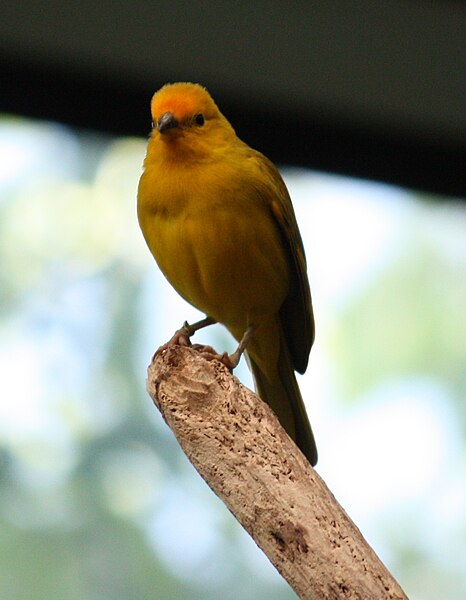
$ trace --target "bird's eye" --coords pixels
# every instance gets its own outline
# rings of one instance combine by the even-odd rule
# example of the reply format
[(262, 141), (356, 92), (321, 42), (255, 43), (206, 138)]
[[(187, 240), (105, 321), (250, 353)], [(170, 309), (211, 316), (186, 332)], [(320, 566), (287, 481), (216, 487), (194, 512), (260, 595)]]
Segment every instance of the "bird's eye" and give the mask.
[(199, 126), (203, 126), (205, 121), (204, 116), (201, 114), (197, 114), (194, 118), (195, 123)]

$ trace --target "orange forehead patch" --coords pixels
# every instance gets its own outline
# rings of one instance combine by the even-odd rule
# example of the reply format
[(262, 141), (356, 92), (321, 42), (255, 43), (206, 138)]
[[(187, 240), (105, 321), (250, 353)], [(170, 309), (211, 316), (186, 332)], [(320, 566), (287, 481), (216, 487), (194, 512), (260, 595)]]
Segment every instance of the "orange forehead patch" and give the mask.
[(170, 112), (180, 121), (193, 117), (196, 113), (205, 111), (209, 104), (213, 104), (211, 97), (203, 87), (197, 84), (183, 83), (176, 83), (174, 84), (168, 84), (163, 87), (153, 96), (151, 104), (151, 111), (154, 119), (167, 112)]

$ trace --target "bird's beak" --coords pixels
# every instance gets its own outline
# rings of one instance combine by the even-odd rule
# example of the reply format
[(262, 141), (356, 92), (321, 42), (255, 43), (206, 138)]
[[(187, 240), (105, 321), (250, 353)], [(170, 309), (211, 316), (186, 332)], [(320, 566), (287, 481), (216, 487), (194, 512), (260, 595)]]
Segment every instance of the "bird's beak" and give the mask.
[(179, 123), (171, 112), (167, 112), (160, 116), (157, 122), (157, 128), (160, 133), (162, 133), (167, 130), (173, 128), (178, 127)]

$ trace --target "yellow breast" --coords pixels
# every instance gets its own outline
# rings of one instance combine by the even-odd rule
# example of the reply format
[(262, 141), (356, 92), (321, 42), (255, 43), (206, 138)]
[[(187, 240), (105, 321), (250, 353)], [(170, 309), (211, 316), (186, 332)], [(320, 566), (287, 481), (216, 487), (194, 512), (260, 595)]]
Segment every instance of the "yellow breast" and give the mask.
[(189, 302), (208, 315), (223, 323), (232, 331), (243, 331), (249, 323), (259, 324), (266, 316), (277, 313), (288, 291), (288, 265), (279, 231), (267, 206), (244, 176), (223, 170), (220, 177), (217, 170), (204, 172), (200, 168), (190, 171), (177, 169), (177, 177), (173, 182), (166, 172), (162, 178), (155, 167), (147, 166), (141, 180), (138, 197), (138, 216), (146, 241), (160, 268), (175, 289)]

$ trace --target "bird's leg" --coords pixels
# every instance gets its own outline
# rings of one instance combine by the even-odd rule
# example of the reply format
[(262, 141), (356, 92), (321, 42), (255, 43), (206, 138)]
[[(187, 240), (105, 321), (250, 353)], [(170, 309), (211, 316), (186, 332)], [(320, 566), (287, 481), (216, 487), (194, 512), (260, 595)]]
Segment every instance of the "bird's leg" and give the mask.
[(186, 332), (188, 339), (196, 332), (201, 329), (216, 323), (217, 321), (211, 317), (207, 316), (205, 318), (195, 323), (190, 325), (187, 321), (185, 321), (182, 328), (177, 331), (182, 331)]
[(249, 325), (235, 351), (229, 356), (226, 352), (223, 354), (223, 358), (222, 362), (232, 371), (238, 365), (242, 355), (245, 350), (257, 327), (254, 325)]
[(239, 363), (240, 359), (257, 327), (256, 325), (249, 325), (244, 334), (235, 351), (231, 355), (226, 352), (222, 354), (216, 353), (213, 349), (207, 346), (202, 349), (202, 353), (209, 359), (215, 359), (220, 360), (231, 372)]
[(182, 327), (176, 331), (170, 340), (161, 346), (159, 348), (154, 355), (154, 357), (164, 351), (169, 347), (174, 345), (191, 346), (190, 338), (197, 331), (205, 327), (216, 323), (215, 319), (208, 316), (203, 319), (190, 325), (186, 320)]

